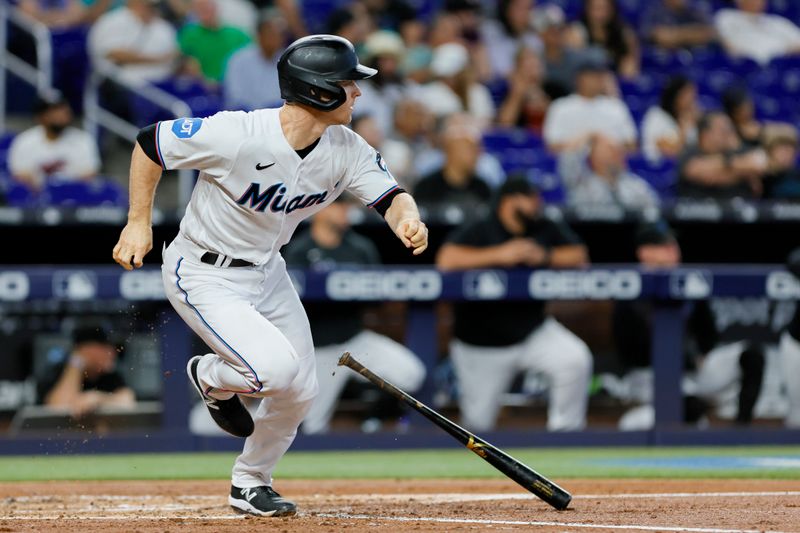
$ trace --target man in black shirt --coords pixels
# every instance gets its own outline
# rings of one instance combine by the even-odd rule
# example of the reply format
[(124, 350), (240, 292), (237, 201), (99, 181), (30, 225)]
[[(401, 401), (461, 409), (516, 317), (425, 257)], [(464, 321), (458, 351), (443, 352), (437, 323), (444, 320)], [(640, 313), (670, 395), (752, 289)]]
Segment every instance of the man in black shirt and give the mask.
[(478, 207), (486, 207), (491, 193), (489, 186), (476, 174), (476, 167), (482, 151), (482, 141), (481, 132), (472, 119), (465, 116), (455, 115), (448, 118), (441, 135), (441, 142), (445, 157), (444, 163), (442, 168), (422, 178), (414, 188), (414, 197), (421, 206), (456, 206), (466, 211)]
[[(349, 351), (367, 366), (404, 390), (415, 391), (421, 386), (425, 376), (425, 368), (421, 361), (407, 348), (389, 338), (363, 328), (362, 307), (359, 303), (335, 302), (305, 302), (315, 347), (319, 393), (303, 423), (302, 429), (305, 434), (323, 433), (327, 431), (339, 397), (352, 374), (335, 370), (342, 352)], [(322, 270), (350, 266), (375, 265), (380, 263), (380, 256), (372, 242), (350, 230), (348, 201), (340, 196), (335, 202), (315, 215), (308, 230), (294, 238), (283, 252), (286, 263), (292, 267)]]
[(44, 376), (37, 385), (39, 401), (45, 405), (57, 408), (69, 408), (73, 416), (77, 418), (90, 413), (102, 406), (134, 406), (135, 396), (132, 390), (127, 387), (120, 373), (116, 370), (117, 352), (104, 330), (96, 327), (77, 328), (73, 334), (73, 349), (65, 360), (46, 369)]
[[(455, 304), (454, 340), (451, 345), (451, 356), (461, 392), (459, 402), (463, 421), (467, 427), (483, 431), (493, 428), (501, 406), (501, 398), (520, 371), (532, 371), (544, 374), (549, 382), (548, 430), (577, 430), (584, 427), (588, 395), (588, 386), (592, 370), (592, 356), (585, 343), (553, 318), (545, 316), (544, 301), (467, 302)], [(491, 214), (457, 228), (437, 254), (437, 266), (443, 270), (527, 267), (566, 268), (587, 265), (587, 250), (567, 226), (547, 219), (540, 214), (541, 201), (537, 193), (526, 180), (510, 179), (499, 190)]]

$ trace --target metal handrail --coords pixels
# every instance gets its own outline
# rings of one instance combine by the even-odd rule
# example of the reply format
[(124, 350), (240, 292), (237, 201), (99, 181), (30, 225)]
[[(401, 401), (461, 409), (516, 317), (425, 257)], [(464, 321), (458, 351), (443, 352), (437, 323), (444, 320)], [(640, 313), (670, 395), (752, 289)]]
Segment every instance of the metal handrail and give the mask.
[[(106, 64), (93, 70), (87, 82), (84, 94), (84, 128), (97, 140), (99, 136), (99, 130), (101, 126), (115, 134), (135, 144), (139, 128), (135, 125), (105, 109), (99, 104), (99, 89), (104, 80), (109, 80), (142, 97), (159, 107), (169, 112), (176, 118), (192, 115), (191, 108), (184, 101), (149, 83), (140, 81), (134, 82), (126, 78), (119, 67), (110, 64)], [(179, 182), (178, 193), (178, 212), (189, 202), (194, 185), (194, 173), (189, 170), (179, 170), (178, 175)]]
[[(0, 131), (5, 131), (6, 104), (6, 71), (12, 72), (35, 87), (39, 94), (51, 93), (55, 91), (52, 85), (53, 73), (52, 56), (52, 35), (47, 26), (35, 20), (10, 6), (4, 1), (0, 1), (0, 45), (4, 49), (0, 55)], [(37, 61), (37, 67), (31, 65), (22, 59), (8, 52), (8, 36), (7, 32), (9, 22), (13, 23), (21, 29), (31, 34), (35, 42)]]

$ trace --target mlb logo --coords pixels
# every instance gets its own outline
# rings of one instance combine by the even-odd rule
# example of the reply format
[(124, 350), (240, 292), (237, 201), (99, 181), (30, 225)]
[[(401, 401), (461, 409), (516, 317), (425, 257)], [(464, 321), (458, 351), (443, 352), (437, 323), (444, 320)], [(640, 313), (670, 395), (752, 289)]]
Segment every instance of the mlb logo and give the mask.
[(506, 298), (508, 283), (506, 273), (501, 271), (487, 270), (486, 271), (468, 272), (464, 273), (464, 293), (467, 299), (476, 300), (498, 300)]
[(56, 271), (53, 276), (53, 292), (56, 297), (72, 301), (77, 301), (93, 299), (97, 293), (97, 280), (94, 273), (87, 271)]
[(671, 274), (670, 279), (670, 293), (672, 297), (680, 299), (688, 299), (690, 300), (707, 298), (711, 295), (713, 287), (713, 276), (708, 270), (679, 270)]

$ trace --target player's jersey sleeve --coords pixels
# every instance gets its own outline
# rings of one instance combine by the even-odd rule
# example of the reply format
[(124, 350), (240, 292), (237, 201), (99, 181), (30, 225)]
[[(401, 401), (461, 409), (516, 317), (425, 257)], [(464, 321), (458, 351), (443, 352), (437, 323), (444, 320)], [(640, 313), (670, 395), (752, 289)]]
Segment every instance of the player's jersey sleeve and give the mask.
[(239, 147), (244, 129), (241, 113), (222, 112), (206, 118), (182, 118), (159, 122), (156, 127), (156, 145), (159, 161), (164, 169), (190, 169), (199, 170), (220, 179), (224, 178), (233, 166)]
[(350, 171), (347, 189), (369, 207), (374, 207), (394, 191), (398, 190), (399, 186), (389, 170), (380, 153), (358, 136), (354, 134), (350, 141), (356, 140), (356, 147), (351, 151), (354, 161)]

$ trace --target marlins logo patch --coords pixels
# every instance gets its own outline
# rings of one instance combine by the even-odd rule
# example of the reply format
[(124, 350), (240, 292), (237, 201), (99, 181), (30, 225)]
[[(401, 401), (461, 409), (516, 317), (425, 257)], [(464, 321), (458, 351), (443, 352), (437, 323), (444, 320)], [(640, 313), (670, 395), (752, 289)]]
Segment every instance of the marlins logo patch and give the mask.
[(376, 151), (376, 157), (375, 161), (379, 168), (385, 172), (388, 172), (387, 166), (380, 153)]
[(174, 121), (172, 127), (172, 131), (175, 136), (180, 139), (187, 139), (193, 137), (198, 132), (202, 125), (203, 121), (201, 118), (181, 118)]

